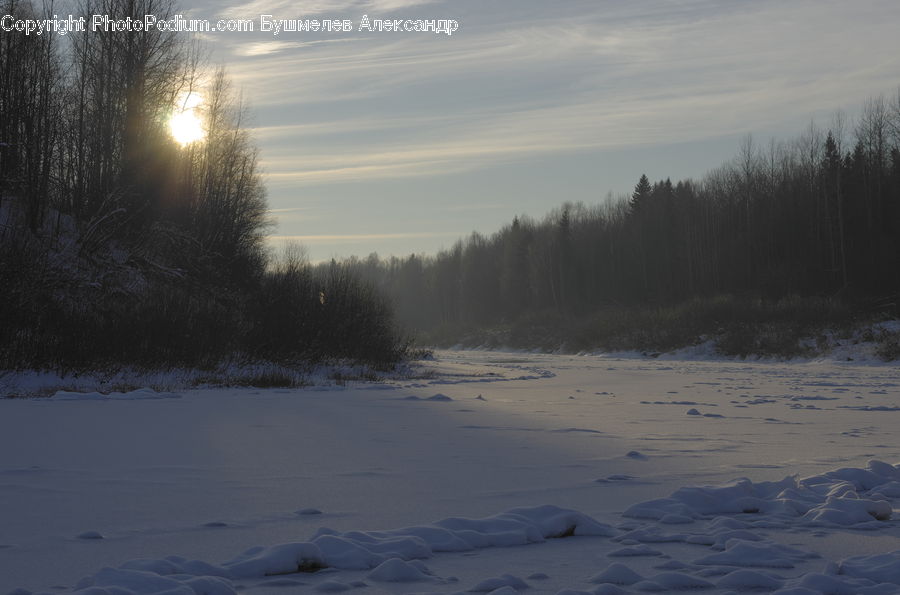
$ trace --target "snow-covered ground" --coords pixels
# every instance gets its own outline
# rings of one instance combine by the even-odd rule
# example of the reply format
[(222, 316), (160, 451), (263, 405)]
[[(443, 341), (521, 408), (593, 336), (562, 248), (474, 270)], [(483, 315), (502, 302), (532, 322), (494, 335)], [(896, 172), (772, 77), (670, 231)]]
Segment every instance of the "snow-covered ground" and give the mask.
[(62, 592), (84, 587), (90, 595), (145, 593), (214, 595), (241, 592), (258, 595), (311, 592), (405, 593), (475, 591), (557, 593), (566, 589), (606, 593), (678, 590), (900, 593), (900, 513), (892, 510), (900, 499), (900, 369), (895, 365), (867, 366), (854, 362), (752, 363), (470, 352), (440, 352), (428, 380), (289, 390), (213, 389), (159, 393), (149, 391), (0, 400), (0, 594), (16, 589)]

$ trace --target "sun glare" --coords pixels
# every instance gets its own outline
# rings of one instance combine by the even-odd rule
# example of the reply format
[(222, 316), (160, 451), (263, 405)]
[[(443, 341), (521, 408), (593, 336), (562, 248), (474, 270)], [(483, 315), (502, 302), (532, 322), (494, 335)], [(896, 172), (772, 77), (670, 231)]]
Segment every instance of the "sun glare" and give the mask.
[(192, 92), (180, 96), (169, 122), (170, 133), (176, 142), (183, 146), (187, 146), (191, 143), (202, 140), (206, 134), (200, 114), (200, 108), (203, 102), (202, 94)]

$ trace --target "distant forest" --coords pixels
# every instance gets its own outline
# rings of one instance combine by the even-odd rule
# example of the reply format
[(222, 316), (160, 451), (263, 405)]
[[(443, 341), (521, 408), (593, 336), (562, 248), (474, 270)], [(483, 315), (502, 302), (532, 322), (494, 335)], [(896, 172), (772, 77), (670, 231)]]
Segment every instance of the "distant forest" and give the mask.
[[(296, 247), (274, 257), (264, 248), (270, 221), (254, 143), (243, 125), (248, 114), (222, 68), (209, 72), (201, 48), (168, 31), (29, 36), (16, 31), (0, 33), (0, 369), (51, 368), (74, 370), (121, 366), (213, 366), (231, 358), (294, 365), (340, 358), (389, 366), (409, 355), (407, 335), (397, 331), (396, 320), (424, 345), (464, 344), (555, 349), (671, 349), (714, 339), (721, 353), (796, 355), (809, 348), (808, 337), (827, 348), (825, 333), (900, 315), (900, 96), (869, 99), (853, 123), (839, 113), (825, 131), (812, 125), (793, 141), (758, 145), (748, 135), (733, 159), (699, 180), (637, 180), (633, 194), (588, 205), (566, 203), (539, 221), (521, 216), (491, 236), (474, 233), (438, 255), (383, 259), (377, 257), (311, 265)], [(170, 0), (83, 0), (79, 11), (119, 19), (153, 13), (163, 20), (175, 13)], [(182, 145), (174, 140), (167, 124), (186, 93), (202, 93), (204, 140)], [(0, 0), (0, 13), (22, 18), (46, 18), (28, 0)], [(881, 336), (884, 357), (900, 357), (900, 336)]]
[[(211, 73), (204, 63), (202, 49), (177, 33), (151, 30), (138, 33), (96, 33), (27, 35), (21, 31), (0, 32), (0, 369), (42, 368), (97, 369), (106, 366), (214, 366), (228, 358), (299, 364), (338, 358), (389, 364), (402, 357), (407, 346), (393, 326), (391, 305), (368, 283), (340, 264), (315, 269), (295, 250), (275, 259), (263, 248), (270, 222), (254, 144), (243, 126), (246, 111), (221, 68)], [(174, 16), (175, 4), (167, 0), (85, 0), (78, 5), (81, 15), (104, 14), (113, 19)], [(180, 146), (172, 137), (168, 121), (189, 93), (201, 94), (204, 140)], [(29, 1), (0, 0), (0, 13), (20, 19), (47, 18)]]
[[(728, 333), (721, 341), (728, 352), (745, 353), (755, 350), (793, 353), (801, 334), (829, 322), (842, 324), (873, 316), (896, 316), (900, 278), (900, 93), (889, 100), (879, 97), (866, 101), (855, 124), (838, 112), (828, 130), (811, 125), (793, 141), (758, 144), (748, 135), (740, 145), (737, 156), (699, 180), (637, 180), (632, 195), (604, 200), (595, 205), (564, 204), (539, 221), (520, 216), (492, 236), (474, 233), (437, 255), (355, 261), (352, 265), (387, 289), (398, 309), (400, 318), (426, 342), (450, 344), (459, 341), (527, 347), (614, 348), (667, 349), (697, 342), (704, 334)], [(788, 325), (788, 335), (766, 339), (767, 324)], [(767, 340), (790, 344), (764, 345)]]

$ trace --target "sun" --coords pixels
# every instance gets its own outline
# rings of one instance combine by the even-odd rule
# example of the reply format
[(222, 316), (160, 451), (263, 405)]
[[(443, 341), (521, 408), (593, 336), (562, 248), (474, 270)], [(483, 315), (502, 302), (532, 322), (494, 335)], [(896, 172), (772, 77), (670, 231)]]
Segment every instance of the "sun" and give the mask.
[(203, 125), (203, 121), (200, 116), (201, 107), (203, 103), (203, 96), (196, 92), (189, 92), (181, 95), (169, 120), (169, 129), (173, 139), (183, 147), (195, 142), (203, 140), (207, 134)]

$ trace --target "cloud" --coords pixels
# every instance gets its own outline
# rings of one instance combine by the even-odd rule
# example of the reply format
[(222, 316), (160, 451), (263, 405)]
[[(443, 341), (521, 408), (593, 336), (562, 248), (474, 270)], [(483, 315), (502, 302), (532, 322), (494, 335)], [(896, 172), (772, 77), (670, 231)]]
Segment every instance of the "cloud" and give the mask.
[(340, 119), (304, 122), (296, 124), (281, 124), (254, 127), (253, 131), (256, 138), (275, 144), (275, 143), (320, 136), (327, 136), (351, 133), (365, 133), (382, 131), (411, 130), (420, 131), (428, 127), (440, 126), (447, 127), (459, 125), (470, 119), (464, 115), (424, 115), (420, 116), (398, 115), (393, 117), (379, 117), (359, 116)]
[[(277, 41), (246, 50), (256, 57), (233, 65), (234, 77), (250, 91), (253, 106), (272, 116), (257, 132), (262, 148), (262, 162), (271, 184), (284, 186), (455, 174), (536, 156), (593, 150), (609, 150), (707, 139), (746, 132), (853, 103), (900, 77), (900, 59), (889, 19), (880, 18), (878, 9), (890, 11), (891, 2), (874, 0), (860, 16), (858, 8), (835, 0), (739, 3), (687, 0), (677, 3), (599, 3), (576, 14), (565, 14), (566, 4), (494, 22), (468, 23), (453, 38), (410, 34), (377, 34), (338, 44), (311, 44), (306, 41)], [(423, 3), (343, 1), (303, 4), (302, 10), (344, 10), (375, 5), (405, 7)], [(259, 2), (243, 6), (275, 13), (293, 3)]]
[(234, 55), (241, 56), (252, 57), (272, 55), (290, 50), (325, 44), (354, 42), (356, 38), (338, 38), (336, 39), (330, 39), (303, 41), (291, 41), (277, 40), (256, 42), (238, 45), (233, 51)]
[(352, 18), (346, 15), (353, 9), (352, 19), (360, 18), (363, 13), (356, 15), (356, 11), (367, 10), (379, 12), (387, 12), (435, 3), (438, 0), (304, 0), (300, 2), (293, 0), (253, 0), (249, 2), (228, 3), (222, 10), (222, 14), (229, 18), (252, 18), (261, 14), (271, 14), (280, 18), (313, 18), (317, 16), (327, 16), (335, 18)]
[(314, 207), (293, 207), (289, 208), (268, 209), (269, 213), (281, 214), (299, 212), (312, 210)]
[[(704, 123), (690, 121), (690, 113), (707, 105), (711, 111), (722, 97), (707, 92), (703, 99), (674, 97), (666, 99), (665, 117), (684, 124), (664, 124), (656, 113), (659, 97), (632, 97), (630, 101), (606, 105), (593, 101), (577, 104), (514, 110), (502, 116), (485, 114), (475, 117), (467, 124), (432, 129), (430, 134), (415, 134), (401, 142), (371, 142), (356, 146), (336, 146), (325, 152), (318, 143), (289, 142), (269, 149), (261, 163), (271, 181), (277, 184), (305, 185), (387, 178), (418, 177), (454, 174), (541, 155), (593, 149), (622, 149), (636, 146), (692, 140), (708, 135), (739, 132), (745, 124), (728, 113), (720, 115), (711, 114)], [(735, 101), (753, 101), (755, 93), (746, 89), (738, 89), (729, 93)]]

